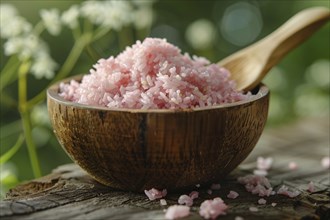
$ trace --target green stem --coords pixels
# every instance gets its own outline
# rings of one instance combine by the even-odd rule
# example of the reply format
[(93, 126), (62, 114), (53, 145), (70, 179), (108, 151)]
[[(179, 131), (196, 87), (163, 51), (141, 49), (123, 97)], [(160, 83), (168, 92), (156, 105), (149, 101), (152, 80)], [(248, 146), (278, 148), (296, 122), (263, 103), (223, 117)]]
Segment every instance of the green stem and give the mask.
[(4, 67), (1, 71), (0, 76), (0, 91), (2, 91), (5, 86), (12, 82), (17, 78), (17, 74), (15, 74), (15, 72), (17, 69), (18, 63), (19, 61), (17, 57), (12, 55), (6, 63)]
[(95, 41), (102, 37), (110, 31), (110, 28), (106, 28), (101, 26), (101, 27), (96, 30), (94, 35), (93, 37), (93, 41)]
[(31, 123), (30, 112), (27, 107), (27, 74), (29, 70), (31, 65), (31, 61), (23, 61), (19, 68), (18, 75), (18, 84), (19, 108), (20, 114), (22, 119), (24, 132), (27, 146), (30, 160), (32, 168), (34, 175), (36, 178), (41, 176), (41, 172), (38, 158), (37, 156), (36, 147), (32, 137), (32, 128)]
[[(82, 52), (85, 47), (91, 42), (92, 36), (91, 34), (87, 33), (81, 36), (75, 43), (70, 52), (65, 62), (60, 70), (53, 80), (49, 83), (52, 84), (65, 77), (71, 72)], [(33, 98), (27, 103), (28, 108), (32, 108), (32, 107), (40, 102), (45, 99), (46, 95), (45, 90), (43, 90), (37, 95)]]
[(87, 52), (89, 56), (93, 61), (94, 62), (95, 62), (100, 59), (101, 55), (95, 50), (95, 48), (90, 44), (86, 46)]
[(36, 35), (39, 36), (45, 29), (44, 23), (41, 21), (37, 23), (34, 28), (32, 32)]
[(22, 133), (17, 140), (14, 146), (12, 147), (5, 153), (0, 157), (0, 164), (4, 164), (6, 162), (15, 155), (18, 150), (19, 150), (22, 145), (24, 141), (24, 136)]

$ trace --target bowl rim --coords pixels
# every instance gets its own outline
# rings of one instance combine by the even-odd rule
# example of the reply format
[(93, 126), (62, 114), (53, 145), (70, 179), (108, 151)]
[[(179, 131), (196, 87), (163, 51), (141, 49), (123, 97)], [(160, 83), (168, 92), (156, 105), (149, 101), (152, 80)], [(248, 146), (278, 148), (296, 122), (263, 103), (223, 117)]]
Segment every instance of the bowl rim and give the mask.
[(63, 79), (51, 85), (47, 90), (47, 99), (52, 99), (58, 103), (67, 106), (71, 106), (82, 109), (97, 110), (109, 111), (118, 112), (143, 113), (168, 113), (191, 112), (196, 112), (208, 110), (221, 109), (227, 108), (238, 107), (246, 104), (250, 104), (268, 96), (270, 92), (269, 88), (265, 84), (261, 83), (255, 87), (258, 88), (257, 93), (252, 96), (252, 98), (245, 100), (235, 102), (203, 107), (182, 109), (141, 109), (119, 108), (112, 108), (100, 106), (92, 105), (81, 104), (66, 100), (58, 94), (59, 86), (62, 83), (67, 83), (73, 80), (80, 81), (85, 74), (80, 74), (74, 76)]

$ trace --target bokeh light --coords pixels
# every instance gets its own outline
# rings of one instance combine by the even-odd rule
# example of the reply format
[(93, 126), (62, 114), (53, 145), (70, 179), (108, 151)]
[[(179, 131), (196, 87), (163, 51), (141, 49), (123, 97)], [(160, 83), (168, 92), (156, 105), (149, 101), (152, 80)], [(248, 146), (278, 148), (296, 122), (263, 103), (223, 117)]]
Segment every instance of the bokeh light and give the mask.
[(235, 45), (240, 46), (244, 46), (251, 43), (257, 38), (260, 33), (262, 29), (263, 23), (259, 9), (255, 6), (247, 2), (237, 2), (226, 9), (223, 15), (223, 17), (219, 24), (220, 29), (223, 36), (227, 41)]

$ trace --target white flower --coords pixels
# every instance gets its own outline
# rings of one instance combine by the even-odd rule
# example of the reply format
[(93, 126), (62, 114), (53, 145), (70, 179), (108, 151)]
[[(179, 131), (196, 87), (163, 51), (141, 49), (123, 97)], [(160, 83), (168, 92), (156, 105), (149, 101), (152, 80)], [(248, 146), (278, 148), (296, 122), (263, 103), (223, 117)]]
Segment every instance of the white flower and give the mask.
[(211, 46), (214, 41), (215, 37), (215, 29), (213, 23), (205, 19), (199, 19), (188, 26), (188, 27), (185, 34), (186, 38), (193, 48), (198, 49), (203, 49)]
[(47, 109), (47, 105), (45, 104), (39, 104), (41, 105), (36, 105), (32, 110), (31, 114), (31, 118), (34, 123), (42, 125), (49, 125), (49, 123), (50, 123)]
[(9, 4), (0, 4), (0, 12), (1, 24), (3, 23), (7, 23), (9, 21), (14, 17), (18, 15), (16, 8)]
[(14, 37), (12, 38), (11, 38), (7, 41), (4, 44), (4, 52), (6, 56), (10, 56), (14, 54), (18, 53), (22, 50), (23, 46), (23, 41), (21, 37)]
[(46, 10), (44, 9), (40, 11), (40, 15), (46, 28), (50, 34), (54, 35), (54, 36), (59, 34), (61, 30), (61, 23), (60, 19), (59, 10), (58, 9), (54, 9)]
[(18, 15), (16, 10), (13, 6), (5, 4), (1, 4), (0, 7), (0, 14), (1, 18), (0, 27), (0, 33), (1, 37), (6, 39), (8, 38), (15, 37), (21, 34), (29, 32), (32, 28), (31, 24), (26, 21), (25, 19), (19, 16)]
[(85, 2), (84, 2), (80, 9), (81, 11), (82, 16), (87, 18), (91, 23), (95, 24), (99, 24), (103, 21), (102, 20), (100, 17), (102, 16), (100, 12), (102, 11), (103, 3), (99, 1), (87, 1)]
[(152, 23), (153, 19), (153, 12), (151, 8), (152, 7), (145, 6), (138, 9), (134, 12), (134, 24), (137, 29), (142, 29), (150, 27)]
[(131, 23), (133, 19), (133, 14), (132, 16), (133, 9), (130, 3), (126, 1), (117, 1), (111, 0), (109, 1), (89, 1), (85, 2), (81, 8), (82, 17), (83, 16), (90, 20), (90, 22), (94, 24), (103, 26), (107, 28), (112, 28), (119, 31), (122, 27)]
[(73, 29), (77, 27), (78, 26), (79, 8), (77, 5), (72, 5), (68, 10), (63, 13), (61, 19), (62, 23), (66, 25), (70, 28)]
[(39, 38), (33, 34), (29, 34), (29, 35), (17, 37), (13, 37), (7, 40), (4, 44), (4, 52), (6, 56), (11, 56), (9, 55), (17, 54), (20, 59), (22, 60), (30, 58), (36, 53), (39, 51), (41, 51), (45, 50), (45, 46), (43, 42), (41, 42)]
[(45, 77), (45, 78), (50, 79), (54, 77), (54, 73), (57, 66), (56, 62), (48, 55), (48, 53), (41, 52), (36, 56), (31, 68), (31, 73), (38, 79)]

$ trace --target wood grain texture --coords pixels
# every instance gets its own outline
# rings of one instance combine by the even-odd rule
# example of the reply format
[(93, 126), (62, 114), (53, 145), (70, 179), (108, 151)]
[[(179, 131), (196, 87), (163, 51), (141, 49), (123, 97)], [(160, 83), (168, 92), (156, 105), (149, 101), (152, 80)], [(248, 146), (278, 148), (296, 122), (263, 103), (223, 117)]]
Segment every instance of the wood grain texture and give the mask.
[(98, 108), (88, 107), (65, 101), (58, 96), (58, 84), (48, 90), (48, 106), (50, 118), (56, 135), (60, 143), (71, 158), (99, 182), (117, 189), (140, 191), (154, 187), (172, 189), (192, 188), (197, 184), (209, 183), (216, 179), (223, 178), (247, 157), (257, 142), (262, 132), (267, 119), (269, 95), (268, 89), (264, 86), (260, 87), (254, 100), (237, 104), (232, 104), (225, 107), (215, 107), (198, 110), (115, 110), (104, 108)]
[[(242, 216), (245, 220), (254, 219), (330, 219), (330, 181), (329, 170), (323, 169), (320, 164), (320, 159), (329, 154), (329, 118), (312, 118), (287, 126), (266, 130), (252, 154), (224, 180), (220, 180), (221, 190), (213, 191), (212, 195), (207, 194), (208, 185), (197, 189), (200, 193), (200, 198), (195, 200), (191, 215), (186, 220), (198, 220), (202, 219), (198, 214), (198, 208), (204, 200), (220, 196), (230, 206), (227, 215), (218, 218), (225, 220), (232, 220), (237, 216)], [(38, 219), (51, 220), (74, 219), (85, 220), (108, 219), (164, 219), (163, 209), (169, 207), (160, 205), (158, 200), (150, 202), (143, 193), (137, 193), (121, 191), (102, 185), (94, 180), (75, 164), (61, 166), (48, 175), (39, 179), (33, 180), (18, 186), (9, 192), (6, 199), (0, 202), (0, 216), (2, 220), (17, 220)], [(255, 160), (259, 156), (270, 156), (274, 158), (274, 164), (268, 176), (272, 185), (276, 190), (283, 183), (301, 192), (301, 196), (291, 199), (281, 195), (266, 197), (267, 205), (257, 205), (259, 197), (246, 192), (243, 186), (237, 183), (236, 177), (251, 173), (256, 166)], [(169, 205), (177, 204), (179, 195), (191, 192), (184, 190), (179, 192), (171, 192), (165, 197)], [(313, 193), (306, 192), (306, 187), (310, 180), (314, 182), (317, 190)], [(226, 196), (230, 190), (236, 191), (241, 195), (236, 199), (228, 199)], [(291, 160), (298, 164), (298, 169), (292, 172), (286, 167)], [(249, 206), (258, 207), (258, 212), (249, 212)], [(270, 206), (272, 202), (278, 203), (275, 207)]]

